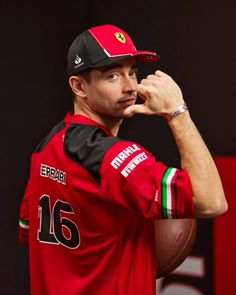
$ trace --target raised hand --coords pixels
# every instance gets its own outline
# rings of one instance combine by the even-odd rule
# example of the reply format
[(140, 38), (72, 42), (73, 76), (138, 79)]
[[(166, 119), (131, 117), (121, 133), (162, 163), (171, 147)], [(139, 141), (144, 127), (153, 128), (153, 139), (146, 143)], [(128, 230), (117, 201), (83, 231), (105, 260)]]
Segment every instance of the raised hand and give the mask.
[(130, 116), (136, 113), (140, 113), (148, 115), (164, 115), (171, 112), (176, 109), (177, 106), (184, 103), (183, 96), (180, 88), (170, 76), (159, 70), (158, 70), (152, 75), (148, 75), (147, 78), (142, 80), (140, 84), (138, 84), (137, 89), (138, 94), (144, 102), (143, 104), (139, 104), (133, 105), (125, 109), (125, 115)]

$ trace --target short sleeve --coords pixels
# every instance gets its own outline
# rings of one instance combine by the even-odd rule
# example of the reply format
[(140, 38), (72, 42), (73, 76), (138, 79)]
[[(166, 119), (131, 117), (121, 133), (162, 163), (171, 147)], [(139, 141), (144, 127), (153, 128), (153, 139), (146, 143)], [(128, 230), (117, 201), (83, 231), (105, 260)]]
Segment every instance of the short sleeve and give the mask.
[(99, 192), (99, 196), (114, 204), (137, 213), (147, 218), (157, 219), (190, 218), (194, 218), (194, 210), (191, 183), (187, 171), (165, 166), (162, 162), (156, 161), (155, 157), (141, 146), (135, 143), (127, 141), (119, 141), (112, 146), (106, 153), (103, 159), (101, 167), (101, 186)]
[(18, 235), (20, 243), (24, 244), (28, 244), (29, 228), (29, 185), (30, 181), (29, 180), (25, 191), (24, 196), (21, 203), (19, 215), (19, 230)]

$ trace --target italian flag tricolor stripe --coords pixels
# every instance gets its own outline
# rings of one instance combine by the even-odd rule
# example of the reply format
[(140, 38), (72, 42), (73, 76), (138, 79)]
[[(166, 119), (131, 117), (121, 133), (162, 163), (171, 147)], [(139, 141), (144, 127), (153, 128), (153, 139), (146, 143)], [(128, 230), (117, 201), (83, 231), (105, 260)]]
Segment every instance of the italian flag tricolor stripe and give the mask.
[(20, 219), (19, 220), (19, 225), (20, 227), (25, 229), (29, 229), (29, 225), (27, 221)]
[(175, 205), (174, 202), (174, 195), (173, 180), (177, 169), (175, 168), (171, 168), (170, 166), (164, 173), (161, 184), (162, 194), (162, 212), (163, 218), (170, 219), (174, 217), (173, 213)]

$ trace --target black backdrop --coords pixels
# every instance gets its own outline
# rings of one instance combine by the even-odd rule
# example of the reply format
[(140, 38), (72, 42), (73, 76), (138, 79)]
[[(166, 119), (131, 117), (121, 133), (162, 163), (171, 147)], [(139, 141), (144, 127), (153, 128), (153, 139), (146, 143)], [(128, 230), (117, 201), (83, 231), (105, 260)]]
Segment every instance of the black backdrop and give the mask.
[[(0, 156), (1, 170), (0, 193), (0, 264), (0, 295), (28, 294), (28, 272), (27, 249), (18, 244), (17, 237), (18, 210), (28, 175), (30, 155), (37, 143), (53, 125), (64, 117), (65, 112), (72, 109), (72, 101), (65, 73), (67, 49), (75, 36), (89, 26), (105, 23), (113, 23), (126, 30), (136, 42), (136, 47), (157, 51), (162, 58), (157, 65), (145, 65), (141, 67), (143, 76), (158, 68), (170, 74), (178, 83), (191, 110), (192, 117), (213, 154), (235, 154), (236, 148), (235, 115), (236, 81), (235, 9), (233, 2), (216, 0), (182, 0), (178, 1), (162, 0), (128, 1), (89, 0), (45, 1), (6, 1), (0, 0), (0, 73), (1, 113), (0, 117), (1, 131), (1, 149)], [(139, 142), (160, 159), (170, 165), (178, 165), (178, 156), (168, 128), (161, 118), (137, 116), (123, 123), (120, 135)], [(202, 248), (209, 237), (210, 221), (201, 221), (197, 244)]]

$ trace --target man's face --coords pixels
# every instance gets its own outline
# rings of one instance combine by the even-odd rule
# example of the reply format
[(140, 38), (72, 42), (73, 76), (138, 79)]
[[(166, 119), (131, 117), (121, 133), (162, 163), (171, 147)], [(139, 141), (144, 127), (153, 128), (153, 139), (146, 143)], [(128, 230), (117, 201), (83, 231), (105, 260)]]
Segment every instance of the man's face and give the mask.
[(125, 108), (135, 103), (137, 96), (137, 66), (135, 58), (129, 58), (110, 66), (102, 68), (92, 69), (90, 72), (90, 82), (85, 84), (85, 89), (88, 107), (94, 113), (110, 117), (117, 118), (124, 118), (124, 112)]

